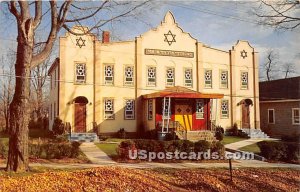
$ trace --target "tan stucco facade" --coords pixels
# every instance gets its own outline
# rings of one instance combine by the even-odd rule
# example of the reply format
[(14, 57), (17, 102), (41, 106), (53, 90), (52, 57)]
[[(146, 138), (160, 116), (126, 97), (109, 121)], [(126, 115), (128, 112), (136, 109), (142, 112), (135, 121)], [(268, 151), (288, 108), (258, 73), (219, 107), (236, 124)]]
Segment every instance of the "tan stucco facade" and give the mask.
[[(57, 82), (57, 86), (50, 91), (50, 102), (49, 106), (50, 128), (52, 127), (54, 117), (58, 116), (65, 122), (69, 122), (74, 132), (75, 122), (75, 97), (85, 97), (88, 101), (86, 105), (86, 131), (93, 131), (93, 125), (97, 124), (99, 133), (113, 133), (122, 128), (129, 132), (136, 132), (142, 125), (147, 129), (155, 129), (155, 117), (151, 120), (147, 119), (148, 104), (142, 102), (142, 95), (162, 90), (169, 86), (166, 82), (166, 72), (169, 67), (173, 69), (174, 84), (171, 86), (182, 86), (203, 93), (217, 93), (224, 94), (224, 99), (213, 99), (211, 109), (211, 118), (215, 123), (229, 129), (235, 122), (242, 129), (242, 111), (240, 102), (245, 99), (249, 99), (253, 102), (250, 108), (250, 128), (259, 128), (258, 73), (258, 57), (253, 47), (246, 41), (239, 41), (228, 51), (219, 50), (208, 46), (198, 41), (178, 26), (171, 12), (168, 12), (159, 26), (137, 37), (133, 41), (115, 42), (102, 42), (92, 35), (77, 36), (68, 32), (59, 39), (59, 62), (48, 72), (53, 82)], [(135, 103), (134, 118), (129, 120), (125, 118), (124, 109), (125, 101), (133, 99)], [(105, 119), (105, 99), (113, 99), (114, 119)], [(77, 63), (85, 65), (84, 79), (81, 83), (76, 83), (76, 67)], [(133, 84), (125, 84), (125, 70), (127, 66), (133, 67)], [(105, 77), (105, 66), (113, 66), (112, 83), (107, 83)], [(225, 118), (221, 116), (221, 105), (222, 100), (228, 101), (228, 114)], [(156, 71), (154, 82), (149, 83), (148, 67), (154, 67)], [(185, 82), (186, 69), (191, 69), (192, 84), (187, 85)], [(211, 70), (210, 86), (205, 84), (205, 74), (206, 70)], [(247, 84), (242, 87), (241, 74), (247, 72)], [(221, 84), (221, 72), (226, 72), (227, 85)], [(76, 32), (88, 29), (76, 26), (72, 29)], [(55, 102), (58, 109), (55, 115), (52, 107)], [(155, 112), (155, 102), (152, 108)]]

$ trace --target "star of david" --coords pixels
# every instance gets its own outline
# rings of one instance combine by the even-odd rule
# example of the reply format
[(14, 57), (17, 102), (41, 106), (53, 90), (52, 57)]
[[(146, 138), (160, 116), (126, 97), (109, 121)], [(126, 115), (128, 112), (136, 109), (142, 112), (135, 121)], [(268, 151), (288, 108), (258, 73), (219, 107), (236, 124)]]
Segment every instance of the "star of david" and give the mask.
[(247, 56), (247, 53), (244, 49), (242, 52), (241, 50), (241, 58), (242, 56), (244, 60)]
[(81, 36), (79, 39), (76, 39), (76, 46), (79, 46), (80, 48), (84, 46), (86, 46), (85, 43), (86, 40), (83, 40)]
[(173, 34), (172, 33), (169, 29), (169, 32), (166, 34), (164, 34), (165, 38), (164, 41), (168, 43), (169, 45), (169, 46), (174, 42), (176, 42), (175, 37), (177, 35)]

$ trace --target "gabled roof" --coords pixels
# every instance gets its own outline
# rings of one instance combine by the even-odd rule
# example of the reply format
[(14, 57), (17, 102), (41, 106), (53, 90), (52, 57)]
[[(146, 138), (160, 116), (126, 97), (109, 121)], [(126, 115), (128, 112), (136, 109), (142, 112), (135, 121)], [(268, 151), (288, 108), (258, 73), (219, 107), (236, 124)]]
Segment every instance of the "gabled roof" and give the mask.
[(182, 98), (223, 98), (224, 96), (224, 94), (209, 93), (202, 93), (183, 87), (179, 86), (175, 86), (173, 87), (167, 88), (161, 91), (156, 92), (144, 95), (143, 96), (144, 99), (159, 98), (163, 97)]
[(58, 58), (56, 58), (51, 66), (48, 71), (48, 77), (50, 75), (55, 68), (59, 65), (60, 61), (60, 59)]
[(262, 101), (279, 100), (296, 99), (300, 99), (300, 75), (299, 77), (295, 77), (283, 79), (281, 79), (269, 81), (260, 82), (259, 84), (259, 88), (260, 100)]

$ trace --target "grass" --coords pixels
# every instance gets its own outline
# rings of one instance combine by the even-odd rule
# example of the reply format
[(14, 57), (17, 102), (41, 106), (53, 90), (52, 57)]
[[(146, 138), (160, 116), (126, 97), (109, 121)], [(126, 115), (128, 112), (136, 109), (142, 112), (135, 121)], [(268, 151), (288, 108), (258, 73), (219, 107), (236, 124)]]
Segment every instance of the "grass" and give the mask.
[(261, 152), (259, 147), (258, 147), (257, 143), (253, 144), (250, 145), (246, 146), (245, 146), (241, 148), (238, 149), (240, 150), (250, 152), (252, 152), (256, 154), (260, 154), (260, 152)]
[(99, 143), (95, 145), (104, 152), (110, 157), (112, 157), (112, 158), (117, 156), (117, 152), (116, 150), (118, 146), (118, 144), (114, 143)]
[(127, 139), (113, 138), (108, 138), (104, 141), (107, 142), (121, 142), (127, 140)]
[(243, 138), (235, 136), (224, 136), (223, 140), (220, 142), (224, 145), (236, 142), (243, 141), (241, 140), (245, 140), (248, 138)]

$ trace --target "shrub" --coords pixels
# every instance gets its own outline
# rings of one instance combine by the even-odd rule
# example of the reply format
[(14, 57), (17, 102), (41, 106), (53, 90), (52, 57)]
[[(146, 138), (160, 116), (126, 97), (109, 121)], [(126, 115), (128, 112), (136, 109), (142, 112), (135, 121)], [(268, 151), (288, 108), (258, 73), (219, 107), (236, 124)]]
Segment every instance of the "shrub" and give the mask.
[(58, 117), (56, 117), (53, 124), (52, 130), (55, 136), (56, 135), (62, 135), (65, 131), (65, 127), (63, 121)]
[(132, 151), (137, 150), (135, 145), (134, 141), (130, 140), (125, 140), (127, 141), (122, 141), (119, 145), (118, 149), (117, 147), (117, 152), (120, 158), (125, 159), (129, 159), (129, 151), (134, 152)]
[(179, 139), (175, 132), (173, 131), (168, 133), (167, 133), (165, 137), (165, 141), (178, 140)]
[(117, 137), (123, 139), (127, 138), (126, 137), (126, 133), (127, 134), (124, 128), (120, 128), (120, 129), (117, 133)]
[(261, 154), (261, 155), (270, 160), (279, 160), (286, 159), (287, 155), (287, 146), (282, 142), (271, 142), (263, 141), (258, 143), (258, 147), (260, 148)]
[(219, 158), (224, 157), (225, 153), (225, 148), (223, 144), (221, 142), (217, 141), (216, 142), (212, 142), (211, 147), (211, 152), (214, 153), (212, 152), (217, 152), (219, 156)]
[(211, 145), (211, 143), (207, 141), (203, 140), (200, 140), (194, 143), (194, 152), (198, 153), (199, 152), (205, 152), (210, 149)]
[(59, 135), (55, 136), (52, 140), (52, 141), (57, 143), (68, 142), (68, 139), (66, 135)]
[(194, 149), (194, 143), (188, 140), (176, 140), (172, 141), (168, 146), (166, 146), (168, 150), (169, 151), (173, 152), (177, 151), (182, 152), (192, 152)]
[(142, 138), (147, 139), (157, 139), (158, 137), (158, 133), (156, 129), (152, 129), (154, 130), (149, 130), (144, 132), (143, 134), (144, 134)]
[(224, 136), (224, 128), (220, 127), (222, 126), (217, 126), (216, 129), (215, 136), (217, 140), (222, 141)]
[(238, 127), (236, 123), (235, 122), (232, 128), (231, 126), (231, 128), (226, 130), (226, 135), (231, 136), (238, 136)]
[(283, 136), (282, 135), (281, 140), (289, 142), (296, 142), (300, 143), (300, 135), (293, 135), (289, 136)]
[(0, 158), (7, 158), (8, 154), (8, 148), (9, 150), (8, 144), (3, 141), (0, 140)]

